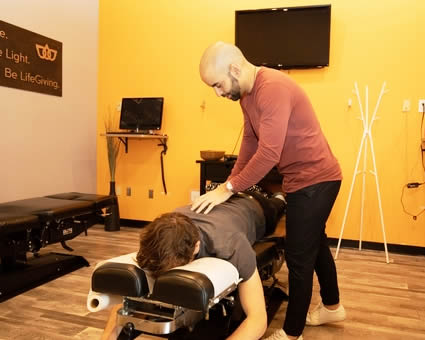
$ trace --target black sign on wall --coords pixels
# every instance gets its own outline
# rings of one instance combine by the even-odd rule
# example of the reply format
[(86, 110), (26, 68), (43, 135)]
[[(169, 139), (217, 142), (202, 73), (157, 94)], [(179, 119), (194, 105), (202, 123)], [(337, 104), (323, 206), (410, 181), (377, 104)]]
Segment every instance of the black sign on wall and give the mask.
[(10, 24), (0, 20), (0, 85), (25, 90), (58, 96), (62, 96), (62, 43), (60, 42)]

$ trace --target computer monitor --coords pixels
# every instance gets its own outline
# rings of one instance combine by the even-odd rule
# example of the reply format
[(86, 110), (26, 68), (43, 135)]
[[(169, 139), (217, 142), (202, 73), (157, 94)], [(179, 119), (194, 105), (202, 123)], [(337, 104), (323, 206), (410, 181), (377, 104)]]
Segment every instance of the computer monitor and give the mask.
[(161, 130), (164, 97), (145, 97), (143, 98), (123, 98), (122, 100), (120, 122), (120, 129), (128, 130), (136, 132), (142, 132), (152, 130)]

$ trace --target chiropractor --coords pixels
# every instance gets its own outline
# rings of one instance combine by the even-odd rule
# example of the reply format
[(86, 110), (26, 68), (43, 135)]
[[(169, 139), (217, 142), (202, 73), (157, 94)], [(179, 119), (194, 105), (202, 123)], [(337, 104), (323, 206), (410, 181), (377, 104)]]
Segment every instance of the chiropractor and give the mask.
[[(244, 119), (244, 133), (238, 158), (227, 181), (216, 189), (200, 196), (190, 208), (198, 213), (208, 214), (215, 206), (224, 202), (236, 192), (244, 190), (257, 183), (276, 165), (283, 178), (283, 190), (286, 194), (287, 205), (286, 220), (286, 238), (285, 255), (289, 273), (289, 300), (284, 326), (272, 335), (268, 340), (291, 339), (303, 339), (302, 334), (305, 324), (316, 325), (345, 319), (345, 311), (339, 300), (339, 292), (335, 264), (327, 243), (325, 228), (327, 220), (339, 191), (342, 176), (340, 167), (327, 142), (313, 108), (305, 92), (288, 76), (282, 72), (264, 67), (257, 67), (246, 60), (241, 51), (235, 46), (227, 43), (217, 42), (207, 48), (202, 56), (200, 64), (200, 75), (203, 82), (212, 87), (217, 95), (236, 101), (240, 101)], [(308, 313), (312, 292), (312, 284), (314, 270), (318, 277), (321, 288), (322, 303), (312, 313)]]

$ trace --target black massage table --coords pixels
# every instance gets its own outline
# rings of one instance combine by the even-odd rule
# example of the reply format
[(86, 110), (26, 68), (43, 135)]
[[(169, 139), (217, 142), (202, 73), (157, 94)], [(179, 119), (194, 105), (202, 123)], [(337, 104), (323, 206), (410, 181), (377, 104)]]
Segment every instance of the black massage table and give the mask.
[[(108, 306), (108, 302), (123, 303), (123, 307), (117, 313), (117, 323), (124, 327), (118, 339), (123, 340), (139, 339), (212, 340), (225, 339), (243, 320), (243, 312), (237, 297), (238, 274), (236, 268), (226, 261), (214, 258), (201, 258), (187, 265), (173, 269), (163, 274), (155, 280), (151, 280), (135, 261), (136, 252), (98, 263), (92, 275), (91, 290), (88, 295), (87, 306), (90, 311), (95, 312)], [(257, 267), (264, 287), (269, 323), (283, 301), (287, 299), (287, 295), (278, 287), (275, 275), (284, 263), (284, 238), (267, 238), (253, 245), (257, 256)], [(219, 281), (221, 285), (218, 289), (215, 281)]]
[[(97, 223), (104, 223), (107, 210), (118, 205), (116, 196), (90, 194), (72, 192), (1, 203), (0, 206), (0, 302), (12, 297), (22, 292), (89, 264), (83, 257), (65, 254), (54, 253), (39, 255), (40, 249), (52, 244), (60, 242), (66, 250), (73, 251), (65, 242), (84, 232), (87, 234), (87, 229)], [(27, 253), (34, 253), (33, 257), (27, 260)]]

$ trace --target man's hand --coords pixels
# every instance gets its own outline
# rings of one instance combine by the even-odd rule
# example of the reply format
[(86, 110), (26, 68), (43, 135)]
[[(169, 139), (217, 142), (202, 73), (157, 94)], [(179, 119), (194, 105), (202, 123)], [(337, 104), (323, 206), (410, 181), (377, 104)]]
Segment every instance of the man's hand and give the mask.
[(192, 211), (196, 210), (196, 213), (201, 213), (205, 208), (204, 214), (208, 214), (215, 206), (224, 202), (232, 196), (233, 192), (229, 191), (226, 187), (226, 183), (222, 184), (214, 190), (207, 193), (197, 198), (192, 205), (191, 209)]

